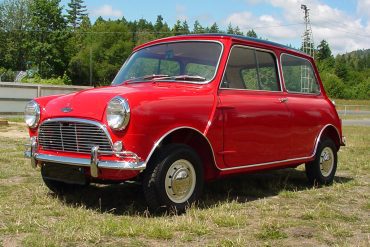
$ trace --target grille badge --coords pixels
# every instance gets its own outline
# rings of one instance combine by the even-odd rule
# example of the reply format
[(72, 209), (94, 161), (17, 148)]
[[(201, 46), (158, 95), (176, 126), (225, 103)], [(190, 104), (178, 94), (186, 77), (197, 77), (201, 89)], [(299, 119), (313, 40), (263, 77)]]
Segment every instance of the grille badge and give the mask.
[(72, 108), (67, 106), (68, 107), (64, 107), (60, 110), (64, 113), (68, 113), (74, 110)]

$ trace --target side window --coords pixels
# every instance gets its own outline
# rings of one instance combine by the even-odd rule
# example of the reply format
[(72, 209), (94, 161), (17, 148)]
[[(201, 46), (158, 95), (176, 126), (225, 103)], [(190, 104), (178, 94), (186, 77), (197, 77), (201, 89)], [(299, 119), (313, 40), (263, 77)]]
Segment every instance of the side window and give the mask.
[(276, 66), (276, 60), (273, 54), (267, 52), (257, 51), (256, 50), (257, 59), (258, 63), (259, 71), (260, 86), (262, 90), (275, 91), (279, 91), (280, 89), (277, 71)]
[(316, 94), (320, 92), (320, 89), (318, 84), (311, 64), (308, 60), (290, 55), (283, 54), (281, 59), (285, 84), (286, 88), (289, 92), (296, 92), (303, 93)]
[(229, 88), (240, 89), (257, 90), (280, 91), (280, 89), (277, 71), (276, 60), (272, 53), (257, 50), (249, 48), (237, 47), (232, 48), (230, 56), (221, 87), (222, 88)]

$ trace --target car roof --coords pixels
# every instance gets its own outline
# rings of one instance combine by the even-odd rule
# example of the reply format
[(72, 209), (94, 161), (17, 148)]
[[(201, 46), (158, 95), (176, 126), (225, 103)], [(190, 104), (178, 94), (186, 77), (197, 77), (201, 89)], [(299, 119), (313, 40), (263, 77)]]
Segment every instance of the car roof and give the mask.
[(280, 48), (287, 51), (291, 51), (307, 57), (311, 57), (309, 55), (305, 53), (300, 50), (284, 45), (274, 42), (267, 40), (240, 35), (231, 34), (215, 33), (203, 33), (201, 34), (190, 34), (173, 36), (155, 40), (149, 42), (135, 47), (134, 51), (140, 49), (149, 45), (152, 45), (168, 41), (180, 41), (182, 37), (183, 38), (188, 39), (186, 40), (193, 38), (204, 38), (219, 39), (223, 39), (227, 38), (228, 39), (239, 40), (256, 43), (267, 45), (267, 46)]

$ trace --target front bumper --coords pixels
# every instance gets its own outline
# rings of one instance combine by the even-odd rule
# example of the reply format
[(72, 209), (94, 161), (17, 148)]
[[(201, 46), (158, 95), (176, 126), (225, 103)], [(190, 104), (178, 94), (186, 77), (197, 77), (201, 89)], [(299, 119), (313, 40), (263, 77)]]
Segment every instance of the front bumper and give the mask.
[[(76, 166), (89, 167), (91, 176), (95, 178), (99, 176), (99, 169), (109, 169), (139, 171), (146, 169), (146, 164), (144, 161), (140, 161), (140, 159), (135, 153), (127, 151), (119, 152), (113, 152), (99, 151), (99, 147), (97, 146), (92, 147), (90, 159), (84, 158), (76, 158), (45, 154), (37, 153), (37, 142), (36, 138), (31, 138), (31, 142), (29, 145), (25, 145), (28, 147), (24, 153), (25, 157), (30, 158), (32, 167), (36, 168), (39, 161), (40, 162), (46, 162), (62, 164)], [(109, 160), (104, 160), (104, 158), (100, 158), (101, 155), (116, 155), (120, 157), (125, 157), (130, 159), (130, 161), (124, 160), (119, 160), (115, 161)]]

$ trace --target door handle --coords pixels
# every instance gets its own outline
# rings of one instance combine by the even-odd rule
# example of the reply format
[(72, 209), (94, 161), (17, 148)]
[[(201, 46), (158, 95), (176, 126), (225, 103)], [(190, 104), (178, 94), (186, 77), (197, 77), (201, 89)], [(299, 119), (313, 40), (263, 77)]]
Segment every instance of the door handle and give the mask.
[(282, 103), (286, 103), (288, 100), (288, 98), (279, 98), (279, 102)]
[(223, 106), (218, 106), (215, 108), (222, 110), (231, 110), (236, 108), (233, 106), (229, 106), (225, 105)]

